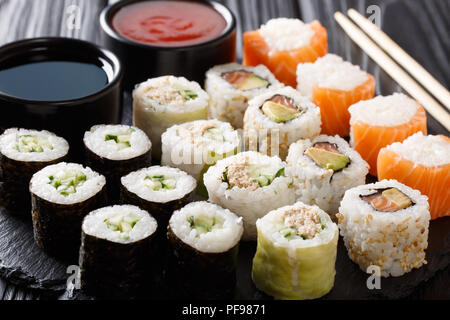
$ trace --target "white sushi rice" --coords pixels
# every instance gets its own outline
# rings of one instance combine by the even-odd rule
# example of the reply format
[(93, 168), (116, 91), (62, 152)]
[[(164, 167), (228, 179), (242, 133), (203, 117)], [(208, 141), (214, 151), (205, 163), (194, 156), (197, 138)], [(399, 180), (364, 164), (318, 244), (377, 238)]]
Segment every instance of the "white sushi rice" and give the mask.
[[(79, 164), (62, 162), (57, 164), (48, 166), (34, 174), (30, 182), (30, 192), (40, 198), (53, 203), (65, 205), (69, 205), (85, 201), (94, 196), (103, 189), (106, 183), (105, 177), (95, 172), (88, 167), (84, 167)], [(50, 183), (50, 177), (52, 176), (56, 178), (65, 176), (68, 173), (80, 173), (86, 175), (86, 181), (78, 186), (76, 192), (65, 196), (59, 193)]]
[(282, 18), (270, 19), (266, 24), (265, 24), (260, 27), (259, 32), (270, 49), (270, 55), (277, 51), (288, 50), (294, 50), (309, 45), (314, 33), (314, 31), (309, 24), (304, 24), (300, 19)]
[[(85, 234), (102, 239), (117, 243), (132, 243), (147, 238), (155, 232), (157, 228), (157, 222), (149, 213), (135, 206), (129, 205), (116, 205), (95, 210), (89, 213), (83, 220), (82, 229)], [(119, 216), (126, 217), (124, 216), (131, 215), (139, 220), (130, 231), (127, 238), (121, 237), (121, 232), (110, 230), (104, 220)]]
[(428, 135), (424, 136), (422, 132), (418, 132), (402, 142), (396, 142), (384, 148), (397, 154), (403, 158), (417, 164), (423, 165), (427, 167), (432, 167), (450, 164), (450, 142), (442, 136)]
[[(180, 240), (201, 252), (210, 253), (220, 253), (228, 251), (239, 243), (243, 233), (243, 224), (242, 219), (229, 210), (203, 200), (202, 202), (194, 202), (187, 205), (181, 209), (174, 212), (169, 222), (169, 225), (173, 232)], [(215, 217), (220, 219), (223, 223), (219, 226), (211, 229), (211, 231), (206, 233), (200, 233), (194, 228), (192, 228), (189, 220), (191, 216), (194, 220), (200, 217), (207, 217), (212, 219)]]
[[(215, 66), (206, 73), (205, 89), (211, 98), (210, 110), (210, 117), (223, 121), (227, 121), (231, 123), (234, 128), (242, 128), (244, 113), (248, 106), (248, 101), (254, 97), (268, 90), (284, 87), (264, 65), (260, 65), (253, 67), (245, 66), (235, 63), (226, 64)], [(259, 77), (269, 82), (269, 87), (256, 88), (249, 90), (239, 90), (221, 76), (227, 72), (237, 71), (242, 70), (250, 72)]]
[[(247, 149), (253, 151), (257, 151), (269, 155), (279, 155), (283, 160), (287, 155), (290, 144), (300, 139), (313, 138), (321, 133), (321, 120), (320, 109), (307, 98), (303, 96), (296, 90), (290, 87), (273, 90), (269, 90), (251, 100), (244, 117), (244, 137)], [(261, 106), (275, 95), (279, 95), (286, 96), (292, 99), (296, 104), (306, 111), (293, 120), (278, 123), (273, 121), (262, 111)]]
[(349, 111), (351, 115), (350, 124), (353, 124), (360, 121), (371, 126), (398, 126), (409, 122), (414, 116), (420, 106), (416, 101), (401, 93), (395, 93), (388, 96), (378, 96), (372, 99), (359, 102), (349, 107)]
[[(359, 186), (346, 191), (339, 210), (338, 218), (340, 231), (348, 251), (349, 257), (358, 264), (363, 271), (367, 272), (367, 268), (372, 265), (380, 267), (382, 276), (400, 276), (416, 268), (420, 268), (425, 262), (425, 250), (428, 245), (428, 230), (430, 217), (428, 201), (427, 197), (395, 180), (384, 180), (377, 183)], [(372, 205), (363, 200), (360, 196), (373, 194), (375, 189), (396, 188), (411, 199), (413, 205), (394, 212), (384, 212), (375, 210)]]
[[(141, 169), (131, 173), (121, 178), (122, 185), (129, 191), (137, 195), (138, 197), (151, 202), (164, 203), (183, 198), (188, 194), (195, 190), (197, 183), (194, 178), (178, 168), (174, 168), (158, 166), (152, 166), (152, 167)], [(174, 189), (166, 189), (154, 190), (147, 185), (146, 177), (156, 176), (154, 175), (162, 175), (166, 178), (176, 180), (176, 185)]]
[[(151, 147), (151, 142), (145, 133), (138, 128), (126, 125), (94, 125), (89, 131), (85, 132), (83, 141), (86, 147), (92, 152), (100, 157), (112, 160), (128, 160), (142, 155), (149, 151)], [(118, 148), (118, 144), (113, 140), (105, 140), (108, 135), (118, 136), (129, 135), (129, 147), (122, 148)]]
[(260, 187), (255, 190), (234, 186), (230, 189), (229, 184), (223, 181), (223, 175), (225, 171), (230, 164), (246, 163), (253, 166), (268, 167), (275, 169), (285, 168), (286, 164), (278, 157), (271, 157), (255, 152), (243, 152), (234, 156), (226, 158), (217, 162), (215, 166), (210, 167), (204, 175), (204, 183), (207, 189), (210, 201), (229, 209), (244, 219), (244, 240), (256, 240), (256, 228), (255, 224), (257, 219), (263, 217), (267, 212), (285, 205), (289, 205), (295, 203), (295, 192), (292, 183), (292, 178), (288, 176), (281, 176), (274, 179), (268, 186)]
[[(190, 174), (199, 182), (206, 165), (212, 165), (219, 159), (235, 154), (241, 150), (241, 141), (238, 131), (234, 130), (229, 123), (216, 120), (198, 120), (173, 126), (163, 133), (162, 138), (162, 164), (167, 166), (176, 167)], [(208, 128), (217, 128), (224, 140), (215, 140), (204, 134)]]
[[(52, 161), (61, 158), (67, 154), (69, 150), (69, 145), (67, 141), (51, 132), (43, 130), (41, 131), (16, 128), (11, 128), (4, 131), (0, 138), (0, 153), (10, 159), (26, 162), (43, 162)], [(21, 152), (18, 147), (19, 141), (23, 136), (34, 136), (38, 141), (42, 143), (42, 152)]]
[[(345, 140), (336, 135), (333, 137), (324, 135), (320, 135), (312, 140), (307, 139), (298, 141), (290, 146), (289, 153), (286, 160), (287, 164), (287, 173), (293, 177), (296, 190), (297, 199), (307, 204), (315, 204), (328, 213), (333, 217), (338, 211), (339, 205), (346, 190), (359, 185), (365, 184), (365, 179), (368, 172), (369, 166), (361, 157), (357, 152), (353, 150)], [(327, 142), (336, 145), (339, 152), (346, 156), (350, 159), (350, 164), (342, 170), (335, 172), (331, 169), (325, 169), (317, 165), (309, 156), (305, 155), (305, 151), (319, 142)]]
[(359, 86), (369, 79), (366, 72), (360, 69), (360, 67), (343, 60), (341, 57), (333, 54), (328, 54), (323, 57), (319, 58), (313, 63), (307, 63), (299, 64), (297, 68), (297, 88), (303, 95), (311, 97), (313, 96), (313, 91), (315, 87), (339, 90), (350, 91)]

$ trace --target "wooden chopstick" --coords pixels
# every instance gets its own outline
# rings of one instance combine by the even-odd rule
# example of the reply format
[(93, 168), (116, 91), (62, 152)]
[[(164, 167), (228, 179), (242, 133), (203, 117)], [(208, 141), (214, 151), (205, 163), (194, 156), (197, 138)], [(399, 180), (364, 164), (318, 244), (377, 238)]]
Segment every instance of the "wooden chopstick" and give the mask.
[(349, 9), (348, 14), (353, 21), (383, 49), (401, 65), (405, 69), (443, 104), (450, 111), (450, 92), (413, 58), (407, 53), (403, 49), (378, 27), (354, 9)]
[(448, 130), (450, 131), (450, 114), (432, 97), (410, 76), (401, 68), (362, 31), (344, 15), (340, 12), (336, 12), (334, 16), (336, 20), (341, 26), (350, 38), (360, 47), (388, 74), (406, 91), (414, 98), (442, 125)]

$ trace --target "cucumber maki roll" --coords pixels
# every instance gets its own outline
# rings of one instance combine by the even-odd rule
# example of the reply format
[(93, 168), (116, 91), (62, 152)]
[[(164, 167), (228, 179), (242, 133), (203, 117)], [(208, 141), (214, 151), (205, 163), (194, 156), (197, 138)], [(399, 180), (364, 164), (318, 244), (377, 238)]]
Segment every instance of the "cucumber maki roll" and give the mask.
[(211, 97), (210, 112), (210, 117), (223, 121), (231, 123), (234, 128), (242, 128), (243, 124), (243, 118), (248, 105), (248, 101), (254, 97), (268, 90), (284, 87), (264, 65), (259, 65), (255, 67), (245, 66), (235, 63), (226, 64), (215, 66), (206, 73), (205, 89)]
[(297, 199), (307, 204), (316, 204), (323, 210), (330, 214), (333, 220), (338, 211), (339, 205), (346, 190), (359, 185), (365, 184), (366, 176), (368, 174), (369, 166), (361, 157), (357, 152), (352, 149), (346, 141), (338, 136), (333, 137), (324, 135), (321, 135), (311, 140), (307, 139), (298, 141), (292, 144), (289, 149), (289, 153), (286, 160), (288, 173), (293, 177), (296, 190)]
[(379, 182), (360, 186), (347, 190), (342, 201), (337, 215), (339, 228), (350, 258), (366, 273), (369, 266), (379, 266), (382, 276), (387, 277), (391, 276), (396, 277), (406, 273), (425, 264), (425, 250), (428, 245), (428, 237), (430, 216), (428, 198), (417, 191), (394, 180), (384, 180)]
[(161, 159), (161, 136), (167, 128), (180, 123), (208, 118), (209, 95), (201, 89), (200, 85), (193, 81), (189, 81), (183, 77), (163, 76), (162, 77), (154, 78), (140, 84), (136, 88), (133, 92), (133, 124), (144, 131), (150, 138), (153, 144), (152, 153), (152, 157), (158, 161)]
[(252, 278), (257, 288), (277, 299), (301, 300), (318, 298), (323, 296), (331, 290), (334, 284), (336, 255), (339, 231), (337, 225), (332, 222), (328, 214), (316, 206), (310, 206), (298, 202), (293, 205), (280, 208), (270, 212), (256, 222), (258, 233), (257, 250), (253, 260)]
[(239, 216), (243, 217), (245, 230), (243, 240), (256, 240), (256, 229), (255, 224), (257, 219), (264, 216), (268, 212), (279, 207), (295, 203), (295, 192), (293, 187), (292, 178), (286, 175), (285, 170), (286, 164), (278, 157), (271, 157), (255, 152), (250, 151), (240, 153), (234, 156), (221, 160), (214, 166), (209, 168), (204, 176), (204, 180), (210, 200), (215, 203), (234, 212)]
[(90, 211), (106, 205), (106, 181), (105, 177), (82, 165), (62, 162), (57, 164), (48, 166), (34, 174), (30, 183), (30, 190), (32, 197), (32, 216), (35, 241), (39, 247), (50, 254), (63, 259), (72, 261), (77, 260), (80, 243), (81, 226), (83, 219)]
[(183, 208), (174, 212), (170, 220), (167, 235), (170, 247), (168, 275), (170, 284), (175, 288), (174, 292), (178, 293), (180, 297), (186, 297), (204, 299), (229, 298), (233, 296), (236, 280), (236, 268), (239, 244), (243, 231), (243, 220), (230, 211), (208, 202), (193, 202)]
[(1, 174), (0, 193), (0, 205), (11, 211), (16, 212), (22, 215), (26, 213), (27, 217), (31, 206), (29, 190), (29, 183), (32, 175), (46, 166), (66, 160), (69, 149), (69, 145), (65, 139), (57, 136), (51, 132), (14, 128), (4, 130), (4, 132), (0, 137), (0, 170)]
[(118, 203), (120, 192), (120, 178), (125, 175), (135, 170), (151, 165), (151, 142), (143, 131), (135, 127), (124, 125), (96, 125), (84, 134), (84, 138), (86, 165), (105, 176), (107, 180), (107, 188), (110, 203)]
[(206, 196), (206, 192), (203, 182), (203, 175), (209, 167), (215, 164), (219, 160), (237, 154), (241, 149), (241, 141), (238, 131), (234, 130), (230, 124), (217, 120), (198, 120), (170, 127), (162, 136), (162, 163), (165, 165), (179, 168), (194, 177), (198, 182), (198, 189), (199, 193)]
[(117, 205), (99, 209), (91, 212), (84, 218), (82, 225), (82, 241), (79, 260), (80, 270), (81, 289), (87, 294), (103, 298), (130, 299), (142, 297), (149, 288), (151, 281), (151, 264), (154, 257), (153, 252), (153, 236), (157, 229), (157, 221), (147, 212), (131, 205)]

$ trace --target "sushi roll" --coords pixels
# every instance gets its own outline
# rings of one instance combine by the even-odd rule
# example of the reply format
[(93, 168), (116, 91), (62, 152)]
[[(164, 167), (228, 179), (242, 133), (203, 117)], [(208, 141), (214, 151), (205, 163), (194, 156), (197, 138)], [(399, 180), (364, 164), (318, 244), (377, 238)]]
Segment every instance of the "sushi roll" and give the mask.
[(131, 173), (121, 178), (121, 203), (135, 205), (151, 213), (153, 217), (157, 220), (159, 228), (157, 233), (160, 246), (163, 247), (166, 242), (166, 235), (168, 222), (173, 212), (183, 207), (192, 200), (197, 184), (195, 179), (180, 169), (160, 166), (152, 166), (152, 167), (141, 169)]
[(29, 184), (32, 175), (46, 166), (67, 160), (69, 145), (65, 139), (57, 136), (53, 133), (46, 131), (41, 131), (16, 128), (12, 128), (4, 131), (0, 138), (0, 171), (1, 175), (0, 192), (0, 205), (11, 211), (29, 216), (30, 201)]
[(298, 63), (312, 62), (328, 53), (327, 31), (317, 20), (307, 24), (298, 19), (278, 18), (269, 20), (266, 24), (262, 25), (258, 30), (243, 33), (243, 64), (247, 66), (253, 66), (261, 64), (265, 65), (271, 70), (275, 77), (285, 84), (292, 87), (296, 87), (296, 71)]
[(345, 61), (339, 56), (332, 54), (328, 54), (313, 63), (298, 64), (297, 75), (297, 89), (304, 95), (310, 97), (315, 104), (320, 107), (322, 122), (322, 129), (321, 133), (332, 136), (337, 135), (344, 137), (349, 136), (350, 128), (349, 122), (350, 116), (348, 109), (351, 105), (363, 100), (374, 98), (375, 88), (375, 78), (371, 75), (362, 70), (357, 66)]
[(83, 219), (90, 211), (106, 205), (106, 181), (105, 177), (88, 168), (78, 164), (61, 162), (57, 164), (48, 166), (34, 174), (30, 182), (30, 190), (32, 198), (32, 216), (35, 241), (40, 248), (52, 255), (72, 262), (77, 259), (80, 243), (81, 226)]
[(395, 179), (404, 184), (410, 187), (418, 190), (423, 194), (427, 196), (430, 206), (431, 219), (435, 219), (446, 216), (450, 216), (450, 138), (442, 135), (435, 136), (433, 135), (424, 136), (420, 131), (401, 142), (394, 143), (382, 149), (379, 153), (377, 163), (379, 179)]
[(204, 176), (204, 181), (209, 197), (210, 201), (230, 210), (240, 216), (244, 218), (244, 234), (243, 239), (248, 241), (256, 239), (256, 228), (255, 224), (257, 219), (262, 217), (268, 212), (279, 207), (295, 203), (295, 193), (292, 180), (285, 172), (286, 164), (278, 157), (271, 157), (255, 152), (249, 151), (240, 153), (234, 156), (218, 161), (216, 165), (208, 169)]
[(241, 141), (238, 131), (234, 130), (229, 123), (216, 120), (199, 120), (195, 121), (173, 126), (166, 131), (162, 136), (162, 164), (167, 166), (179, 168), (194, 177), (198, 182), (198, 190), (200, 194), (205, 194), (203, 182), (203, 174), (209, 167), (213, 165), (219, 160), (238, 153), (241, 149)]
[(141, 130), (135, 127), (124, 125), (96, 125), (86, 132), (84, 136), (85, 153), (86, 165), (105, 176), (107, 180), (107, 185), (109, 200), (110, 203), (118, 203), (120, 191), (120, 178), (125, 175), (135, 170), (151, 165), (151, 143), (146, 134)]
[(252, 278), (257, 288), (276, 299), (295, 300), (315, 299), (324, 296), (333, 288), (335, 275), (335, 266), (339, 231), (337, 225), (333, 223), (327, 213), (316, 206), (309, 206), (298, 202), (290, 206), (285, 206), (270, 212), (256, 222), (258, 233), (257, 250), (253, 260), (252, 273)]
[(351, 144), (358, 153), (370, 164), (370, 175), (377, 176), (377, 159), (380, 149), (394, 142), (400, 142), (416, 132), (421, 132), (426, 135), (427, 133), (427, 124), (426, 113), (423, 107), (419, 105), (416, 101), (403, 94), (395, 93), (393, 95), (387, 96), (377, 96), (376, 98), (366, 101), (362, 101), (351, 106), (349, 109), (351, 116), (350, 122), (351, 128)]
[(260, 65), (253, 67), (247, 67), (234, 63), (230, 63), (223, 65), (215, 66), (206, 73), (205, 89), (211, 98), (210, 111), (210, 117), (223, 121), (228, 122), (235, 128), (242, 128), (244, 113), (248, 106), (248, 101), (254, 97), (268, 90), (275, 89), (283, 86), (264, 65)]
[(293, 177), (296, 190), (297, 199), (307, 204), (315, 204), (328, 213), (333, 218), (338, 211), (339, 205), (346, 190), (365, 183), (369, 167), (357, 152), (350, 148), (347, 142), (338, 136), (333, 137), (322, 135), (310, 140), (300, 140), (290, 146), (289, 153), (286, 161), (288, 174)]
[(350, 259), (357, 263), (364, 272), (368, 272), (367, 267), (372, 266), (378, 266), (383, 277), (391, 276), (396, 277), (406, 273), (425, 264), (425, 250), (428, 244), (428, 232), (430, 216), (427, 197), (412, 189), (394, 180), (384, 180), (376, 183), (360, 186), (347, 190), (342, 201), (337, 215), (339, 228), (349, 255)]
[(87, 294), (98, 297), (119, 299), (118, 298), (131, 299), (141, 297), (148, 291), (151, 280), (150, 276), (151, 264), (157, 258), (153, 253), (154, 249), (153, 238), (158, 226), (156, 220), (147, 212), (131, 205), (117, 205), (99, 209), (91, 212), (84, 218), (82, 225), (82, 238), (79, 261), (81, 289)]
[(161, 136), (167, 128), (180, 123), (208, 118), (209, 96), (196, 82), (190, 81), (182, 77), (166, 76), (151, 79), (136, 86), (136, 88), (133, 92), (133, 124), (144, 131), (148, 136), (152, 142), (152, 158), (158, 161), (161, 159)]
[(243, 220), (230, 211), (208, 202), (194, 202), (174, 212), (170, 220), (167, 235), (170, 244), (171, 252), (169, 259), (168, 278), (174, 293), (178, 293), (180, 297), (186, 298), (207, 299), (233, 298), (236, 281), (236, 269), (239, 244), (243, 231)]
[(289, 87), (285, 87), (280, 89), (270, 90), (250, 100), (249, 105), (244, 117), (244, 135), (246, 150), (257, 151), (271, 156), (278, 155), (284, 160), (287, 156), (290, 144), (300, 139), (312, 138), (320, 134), (321, 126), (321, 122), (320, 109), (309, 100), (301, 95), (298, 91)]

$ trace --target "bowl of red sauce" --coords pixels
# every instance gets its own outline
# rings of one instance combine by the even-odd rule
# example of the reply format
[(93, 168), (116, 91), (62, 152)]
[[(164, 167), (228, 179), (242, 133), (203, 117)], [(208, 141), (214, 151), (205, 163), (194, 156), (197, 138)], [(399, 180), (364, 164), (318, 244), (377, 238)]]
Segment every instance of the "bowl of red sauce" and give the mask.
[(105, 36), (105, 46), (119, 56), (125, 69), (124, 82), (125, 89), (131, 90), (137, 84), (154, 77), (165, 75), (183, 76), (203, 84), (206, 71), (215, 65), (236, 61), (236, 20), (234, 15), (227, 7), (214, 1), (136, 0), (124, 0), (111, 5), (105, 8), (100, 17), (100, 23)]

